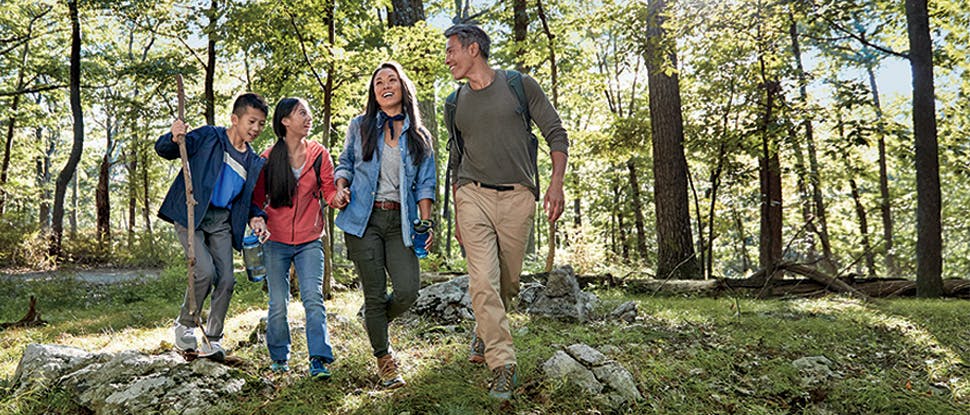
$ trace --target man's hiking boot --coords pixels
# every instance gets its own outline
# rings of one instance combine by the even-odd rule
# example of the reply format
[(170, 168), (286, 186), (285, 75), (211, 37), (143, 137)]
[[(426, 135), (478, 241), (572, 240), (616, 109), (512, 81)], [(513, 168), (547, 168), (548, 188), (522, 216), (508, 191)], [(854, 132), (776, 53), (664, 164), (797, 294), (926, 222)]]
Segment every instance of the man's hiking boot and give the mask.
[(197, 348), (197, 339), (194, 333), (194, 328), (185, 326), (176, 321), (174, 328), (175, 346), (182, 351), (195, 351)]
[(392, 354), (390, 353), (377, 358), (378, 373), (380, 378), (380, 384), (383, 389), (395, 389), (404, 386), (406, 383), (398, 371), (398, 365)]
[(281, 373), (288, 372), (289, 370), (288, 362), (285, 360), (278, 360), (273, 362), (270, 366), (270, 370), (275, 373)]
[(470, 346), (468, 361), (475, 364), (480, 364), (485, 363), (485, 344), (483, 340), (476, 334), (474, 334)]
[(203, 343), (199, 349), (198, 358), (205, 358), (220, 362), (225, 362), (225, 351), (221, 346), (219, 342), (210, 340), (208, 344)]
[(310, 365), (309, 376), (314, 379), (318, 379), (325, 380), (330, 378), (332, 374), (321, 357), (314, 356), (310, 358)]
[(492, 398), (500, 400), (507, 401), (512, 398), (512, 394), (517, 382), (517, 372), (515, 364), (507, 364), (493, 370), (493, 378), (488, 395)]

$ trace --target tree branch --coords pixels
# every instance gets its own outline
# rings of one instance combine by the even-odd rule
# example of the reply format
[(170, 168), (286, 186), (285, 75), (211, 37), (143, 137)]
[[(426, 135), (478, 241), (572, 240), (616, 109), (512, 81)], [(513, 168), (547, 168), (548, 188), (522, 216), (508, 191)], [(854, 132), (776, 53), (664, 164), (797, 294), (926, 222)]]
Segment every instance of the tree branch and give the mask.
[(294, 29), (302, 51), (306, 64), (318, 83), (324, 93), (328, 92), (324, 82), (319, 75), (313, 66), (308, 55), (300, 29), (295, 22), (295, 18), (292, 13), (286, 10), (286, 14), (290, 17), (290, 22)]
[(0, 97), (13, 96), (46, 91), (63, 88), (67, 86), (62, 84), (56, 84), (52, 85), (47, 85), (43, 86), (17, 90), (13, 91), (0, 91)]

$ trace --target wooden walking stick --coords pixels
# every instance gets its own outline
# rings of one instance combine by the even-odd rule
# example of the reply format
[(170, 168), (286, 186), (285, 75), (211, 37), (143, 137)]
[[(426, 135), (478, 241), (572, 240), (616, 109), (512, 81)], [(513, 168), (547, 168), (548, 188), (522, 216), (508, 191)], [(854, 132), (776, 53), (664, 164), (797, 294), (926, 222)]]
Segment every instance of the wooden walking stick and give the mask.
[[(201, 331), (204, 343), (208, 346), (209, 341), (202, 325), (199, 309), (195, 296), (194, 283), (194, 275), (196, 259), (194, 248), (195, 221), (194, 208), (197, 203), (194, 198), (191, 172), (186, 149), (184, 133), (173, 137), (178, 144), (184, 181), (187, 212), (187, 268), (188, 288), (187, 301), (190, 314)], [(182, 74), (176, 74), (178, 105), (178, 119), (184, 121), (184, 105), (185, 101)]]

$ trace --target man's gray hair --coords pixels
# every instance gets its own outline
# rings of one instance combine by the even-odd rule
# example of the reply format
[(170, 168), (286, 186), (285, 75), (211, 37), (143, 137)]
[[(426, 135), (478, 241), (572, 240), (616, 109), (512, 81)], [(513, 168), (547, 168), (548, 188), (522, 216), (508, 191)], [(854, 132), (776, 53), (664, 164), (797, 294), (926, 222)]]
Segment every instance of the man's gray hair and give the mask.
[(465, 24), (456, 24), (447, 29), (444, 33), (445, 38), (449, 38), (456, 35), (463, 48), (466, 48), (473, 43), (478, 43), (481, 54), (487, 60), (490, 49), (490, 40), (488, 35), (479, 27), (475, 25)]

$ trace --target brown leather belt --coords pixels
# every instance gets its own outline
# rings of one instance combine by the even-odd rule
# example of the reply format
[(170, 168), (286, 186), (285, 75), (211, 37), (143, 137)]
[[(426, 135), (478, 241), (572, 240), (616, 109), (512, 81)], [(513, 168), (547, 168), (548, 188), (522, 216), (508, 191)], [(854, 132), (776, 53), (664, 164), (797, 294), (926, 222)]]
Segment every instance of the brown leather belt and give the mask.
[(400, 203), (392, 201), (375, 201), (373, 205), (375, 209), (386, 210), (400, 210)]

